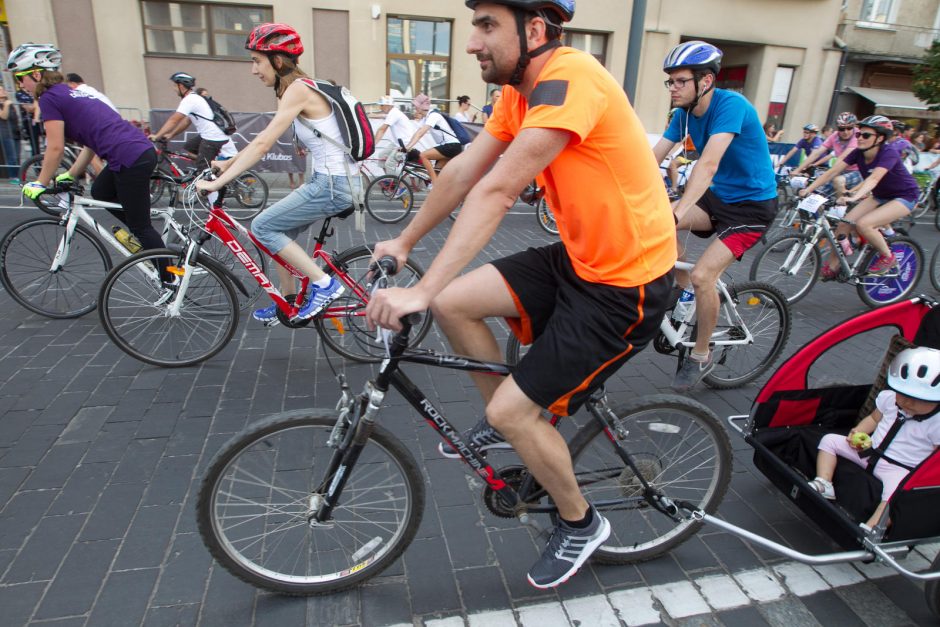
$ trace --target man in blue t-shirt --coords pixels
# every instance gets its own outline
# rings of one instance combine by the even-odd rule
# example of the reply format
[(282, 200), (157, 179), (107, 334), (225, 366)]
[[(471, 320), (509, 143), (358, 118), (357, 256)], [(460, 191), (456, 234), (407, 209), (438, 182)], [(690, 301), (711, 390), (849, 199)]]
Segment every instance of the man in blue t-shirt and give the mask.
[(653, 149), (657, 162), (661, 162), (677, 143), (689, 135), (701, 155), (682, 196), (673, 205), (677, 228), (705, 238), (717, 233), (717, 240), (710, 243), (695, 265), (689, 277), (678, 275), (678, 281), (686, 287), (690, 279), (696, 295), (697, 335), (696, 345), (680, 365), (672, 386), (678, 391), (688, 391), (713, 369), (715, 364), (708, 342), (717, 324), (719, 305), (716, 283), (719, 276), (761, 237), (773, 220), (777, 211), (776, 182), (764, 132), (754, 107), (741, 94), (714, 88), (723, 53), (715, 47), (703, 41), (690, 41), (677, 45), (666, 57), (663, 67), (669, 78), (665, 83), (670, 92), (673, 107), (679, 107), (663, 137)]

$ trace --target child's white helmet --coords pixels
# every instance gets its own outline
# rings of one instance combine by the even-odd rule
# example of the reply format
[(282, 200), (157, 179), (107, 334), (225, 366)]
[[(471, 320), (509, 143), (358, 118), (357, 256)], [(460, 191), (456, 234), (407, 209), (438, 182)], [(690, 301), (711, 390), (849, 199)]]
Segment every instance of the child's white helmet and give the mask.
[(924, 347), (914, 347), (902, 351), (893, 359), (888, 369), (887, 384), (893, 390), (912, 398), (932, 402), (940, 402), (940, 350)]

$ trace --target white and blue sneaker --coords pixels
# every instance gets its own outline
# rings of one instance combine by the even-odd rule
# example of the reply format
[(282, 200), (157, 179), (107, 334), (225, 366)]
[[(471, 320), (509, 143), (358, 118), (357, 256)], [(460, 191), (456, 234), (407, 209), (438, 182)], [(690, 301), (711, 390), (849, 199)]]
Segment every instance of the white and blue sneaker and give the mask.
[(319, 314), (325, 307), (344, 293), (346, 288), (332, 277), (330, 283), (325, 287), (319, 287), (311, 283), (309, 294), (306, 301), (293, 320), (303, 320), (312, 318)]
[(540, 558), (530, 570), (527, 577), (530, 584), (539, 589), (552, 588), (567, 581), (608, 538), (611, 531), (610, 523), (591, 505), (592, 521), (586, 529), (573, 528), (560, 518)]
[(276, 315), (277, 309), (277, 304), (273, 304), (267, 307), (255, 310), (252, 314), (253, 318), (261, 322), (266, 326), (275, 326), (280, 323)]

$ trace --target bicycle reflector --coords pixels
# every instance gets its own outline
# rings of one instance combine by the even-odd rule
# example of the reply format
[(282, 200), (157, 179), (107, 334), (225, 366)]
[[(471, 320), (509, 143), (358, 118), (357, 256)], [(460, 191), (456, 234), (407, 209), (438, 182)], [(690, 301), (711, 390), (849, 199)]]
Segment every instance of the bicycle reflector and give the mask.
[(167, 271), (173, 275), (182, 277), (185, 273), (184, 269), (177, 266), (169, 265), (166, 268)]

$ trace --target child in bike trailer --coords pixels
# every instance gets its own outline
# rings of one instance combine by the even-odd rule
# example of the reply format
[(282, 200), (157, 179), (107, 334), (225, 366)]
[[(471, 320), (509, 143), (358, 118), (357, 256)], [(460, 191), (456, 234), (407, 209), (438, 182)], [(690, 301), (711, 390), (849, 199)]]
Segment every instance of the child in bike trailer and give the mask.
[[(880, 229), (909, 214), (916, 204), (920, 191), (917, 182), (904, 166), (902, 157), (898, 150), (887, 143), (894, 131), (890, 120), (884, 116), (872, 115), (859, 122), (857, 131), (858, 145), (857, 149), (840, 157), (832, 168), (804, 189), (798, 192), (801, 197), (806, 196), (843, 173), (849, 166), (857, 165), (863, 177), (863, 182), (841, 199), (840, 203), (859, 203), (845, 215), (846, 222), (839, 223), (835, 233), (837, 237), (850, 234), (853, 222), (857, 231), (881, 254), (867, 270), (868, 274), (879, 276), (887, 274), (896, 267), (896, 260)], [(822, 280), (832, 280), (838, 276), (839, 262), (837, 253), (832, 251), (822, 271)]]
[[(295, 320), (312, 319), (344, 292), (344, 287), (325, 273), (294, 240), (314, 222), (337, 214), (353, 205), (353, 194), (359, 194), (360, 178), (349, 173), (358, 171), (357, 166), (339, 144), (324, 138), (342, 138), (333, 109), (327, 99), (299, 80), (306, 77), (296, 63), (303, 51), (303, 44), (295, 29), (287, 24), (266, 23), (255, 27), (248, 36), (245, 48), (251, 51), (252, 71), (266, 87), (273, 87), (278, 101), (278, 109), (272, 121), (233, 159), (212, 162), (221, 172), (217, 180), (197, 182), (199, 190), (217, 191), (257, 163), (291, 125), (298, 139), (308, 152), (313, 163), (311, 180), (262, 212), (251, 224), (251, 231), (271, 253), (278, 255), (311, 280), (310, 291)], [(278, 325), (276, 304), (253, 311), (253, 317), (268, 326)], [(282, 293), (295, 293), (295, 278), (278, 263), (276, 267)]]
[(924, 347), (907, 348), (898, 354), (890, 364), (887, 377), (888, 388), (878, 395), (875, 402), (876, 408), (845, 436), (838, 434), (826, 434), (818, 445), (816, 478), (809, 483), (826, 498), (832, 500), (837, 497), (832, 482), (838, 458), (844, 458), (872, 472), (882, 483), (881, 501), (864, 526), (870, 529), (877, 525), (891, 496), (905, 476), (940, 446), (940, 350)]
[[(11, 51), (7, 64), (19, 85), (37, 98), (43, 120), (47, 141), (43, 165), (37, 181), (27, 183), (22, 189), (22, 194), (33, 200), (45, 192), (62, 160), (66, 139), (84, 146), (69, 171), (56, 177), (56, 181), (71, 181), (82, 176), (95, 154), (107, 161), (107, 166), (98, 174), (91, 188), (91, 195), (96, 200), (119, 203), (123, 209), (107, 209), (112, 215), (127, 226), (145, 249), (164, 248), (164, 243), (159, 233), (152, 225), (150, 211), (150, 176), (157, 162), (156, 153), (152, 145), (142, 133), (101, 100), (80, 91), (71, 90), (65, 83), (65, 78), (59, 71), (62, 55), (53, 45), (26, 43)], [(173, 280), (163, 267), (160, 272), (164, 281)]]

